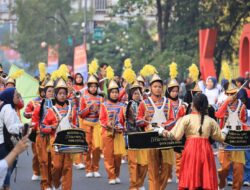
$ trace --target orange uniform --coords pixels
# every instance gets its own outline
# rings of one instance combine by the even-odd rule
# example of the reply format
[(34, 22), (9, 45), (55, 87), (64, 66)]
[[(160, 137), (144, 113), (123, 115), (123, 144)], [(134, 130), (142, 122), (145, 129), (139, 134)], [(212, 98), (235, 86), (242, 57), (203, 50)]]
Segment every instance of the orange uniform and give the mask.
[[(52, 106), (52, 104), (51, 100), (47, 99), (45, 99), (43, 104), (36, 106), (32, 115), (32, 122), (35, 123), (34, 131), (35, 130), (37, 131), (36, 142), (36, 146), (37, 154), (40, 165), (41, 183), (40, 182), (41, 188), (43, 190), (47, 188), (51, 188), (52, 184), (51, 167), (51, 154), (49, 150), (49, 145), (50, 138), (48, 133), (41, 126), (41, 124), (45, 114), (47, 113), (47, 109)], [(43, 106), (42, 110), (41, 106)]]
[[(108, 100), (101, 104), (100, 115), (100, 123), (102, 127), (102, 139), (103, 145), (104, 163), (106, 171), (108, 175), (108, 179), (111, 180), (115, 180), (119, 178), (120, 172), (121, 160), (123, 155), (126, 154), (124, 137), (123, 136), (123, 131), (124, 129), (119, 122), (119, 113), (121, 110), (123, 106), (123, 104), (119, 102), (115, 103), (112, 102)], [(112, 127), (112, 129), (109, 128), (110, 124)]]
[[(174, 118), (176, 121), (180, 118), (184, 116), (185, 116), (187, 104), (186, 106), (182, 101), (182, 100), (179, 99), (175, 101), (170, 99), (169, 100), (170, 104), (172, 105), (172, 109), (174, 117)], [(176, 159), (175, 157), (176, 174), (177, 179), (179, 179), (179, 175), (181, 162), (182, 154), (176, 152), (175, 155)]]
[[(171, 168), (174, 163), (174, 154), (173, 150), (164, 150), (152, 149), (148, 151), (148, 165), (149, 185), (149, 189), (152, 190), (163, 190), (166, 188), (168, 179), (171, 175)], [(174, 126), (174, 118), (171, 105), (166, 99), (162, 97), (160, 98), (151, 97), (151, 101), (149, 98), (140, 103), (138, 111), (137, 122), (138, 125), (147, 129), (152, 120), (155, 116), (155, 110), (154, 105), (158, 110), (162, 109), (166, 122), (161, 124), (167, 127), (164, 127), (169, 130)]]
[[(145, 178), (146, 176), (148, 167), (147, 150), (127, 150), (128, 158), (130, 183), (129, 190), (136, 190), (142, 187), (143, 187)], [(133, 102), (130, 108), (131, 111), (129, 116), (130, 118), (129, 119), (125, 117), (127, 107), (126, 109), (125, 107), (121, 110), (119, 118), (121, 125), (125, 126), (129, 125), (128, 120), (136, 121), (137, 112), (136, 114), (135, 112), (137, 111), (138, 105), (136, 102)], [(130, 124), (134, 125), (132, 124), (136, 125), (136, 123)]]
[[(80, 101), (80, 107), (79, 116), (83, 119), (82, 121), (82, 125), (80, 125), (80, 128), (84, 129), (86, 133), (86, 140), (88, 144), (89, 151), (84, 154), (84, 159), (86, 167), (86, 169), (85, 169), (87, 173), (92, 172), (97, 172), (99, 169), (99, 165), (101, 149), (101, 127), (99, 123), (100, 106), (103, 101), (102, 97), (98, 95), (93, 95), (86, 91)], [(97, 107), (98, 109), (96, 110), (92, 110), (93, 106)]]
[[(227, 151), (223, 149), (219, 149), (219, 159), (221, 166), (221, 167), (218, 171), (220, 182), (219, 181), (219, 186), (220, 188), (224, 188), (226, 184), (226, 179), (229, 173), (229, 170), (232, 163), (233, 169), (233, 185), (232, 189), (236, 190), (240, 190), (243, 182), (244, 169), (245, 161), (245, 155), (244, 151)], [(215, 114), (216, 117), (220, 119), (221, 125), (219, 126), (224, 127), (230, 127), (232, 126), (227, 126), (227, 121), (230, 116), (228, 115), (237, 113), (233, 119), (233, 120), (241, 122), (241, 124), (237, 124), (240, 129), (235, 129), (238, 130), (247, 130), (247, 126), (243, 125), (245, 124), (247, 120), (247, 116), (246, 107), (239, 99), (235, 104), (231, 104), (227, 101), (226, 101), (220, 106), (218, 110)]]
[[(24, 117), (28, 119), (31, 119), (32, 115), (33, 115), (35, 108), (39, 106), (41, 102), (41, 98), (39, 97), (33, 100), (29, 101), (29, 102), (26, 107), (24, 113)], [(40, 166), (39, 162), (38, 155), (36, 147), (36, 143), (34, 142), (32, 142), (32, 147), (33, 157), (32, 162), (33, 174), (37, 176), (40, 176)], [(33, 132), (36, 133), (35, 129)]]
[(69, 154), (59, 153), (55, 152), (53, 145), (56, 135), (56, 131), (57, 127), (61, 125), (63, 126), (60, 121), (60, 117), (68, 117), (69, 122), (71, 125), (71, 127), (75, 127), (76, 121), (76, 116), (74, 110), (68, 103), (66, 103), (62, 106), (61, 106), (57, 104), (52, 108), (48, 109), (47, 113), (43, 121), (43, 126), (50, 134), (50, 148), (52, 160), (52, 168), (51, 172), (52, 178), (52, 182), (55, 188), (59, 188), (62, 183), (62, 190), (71, 190), (72, 186), (72, 162), (71, 155)]

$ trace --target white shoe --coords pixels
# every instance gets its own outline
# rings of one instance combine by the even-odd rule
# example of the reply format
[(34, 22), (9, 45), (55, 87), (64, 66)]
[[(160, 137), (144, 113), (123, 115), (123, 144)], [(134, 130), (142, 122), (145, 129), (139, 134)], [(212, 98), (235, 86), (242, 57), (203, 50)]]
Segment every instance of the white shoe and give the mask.
[(128, 162), (124, 159), (122, 159), (121, 162), (121, 164), (126, 164)]
[(40, 180), (40, 176), (34, 175), (34, 173), (31, 179), (32, 181), (36, 181)]
[(139, 188), (138, 190), (146, 190), (144, 186), (140, 187)]
[(61, 190), (61, 186), (58, 188), (53, 187), (53, 190)]
[(94, 176), (92, 172), (88, 172), (86, 175), (87, 178), (90, 178)]
[(85, 165), (83, 164), (74, 164), (74, 167), (78, 170), (80, 170), (85, 169)]
[(119, 184), (121, 183), (121, 180), (117, 177), (115, 180), (116, 183)]
[(47, 188), (44, 190), (54, 190), (51, 188)]
[(232, 186), (233, 184), (233, 182), (232, 181), (228, 181), (227, 184), (228, 186)]
[(116, 180), (109, 180), (109, 184), (112, 185), (116, 184)]
[(218, 190), (224, 190), (224, 188), (219, 188), (218, 186)]
[(172, 183), (172, 179), (170, 177), (168, 180), (168, 183)]
[(243, 184), (245, 186), (250, 186), (250, 182), (245, 181)]
[(100, 173), (98, 172), (94, 172), (93, 174), (95, 178), (97, 178), (101, 177)]
[(177, 178), (176, 181), (177, 185), (179, 182), (179, 180)]

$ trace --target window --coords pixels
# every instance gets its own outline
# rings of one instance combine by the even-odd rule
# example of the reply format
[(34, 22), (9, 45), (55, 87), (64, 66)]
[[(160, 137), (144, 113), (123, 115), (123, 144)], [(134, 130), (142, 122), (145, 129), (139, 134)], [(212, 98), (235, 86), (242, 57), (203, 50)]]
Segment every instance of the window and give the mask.
[(95, 0), (95, 8), (96, 12), (99, 12), (106, 11), (107, 5), (107, 0)]

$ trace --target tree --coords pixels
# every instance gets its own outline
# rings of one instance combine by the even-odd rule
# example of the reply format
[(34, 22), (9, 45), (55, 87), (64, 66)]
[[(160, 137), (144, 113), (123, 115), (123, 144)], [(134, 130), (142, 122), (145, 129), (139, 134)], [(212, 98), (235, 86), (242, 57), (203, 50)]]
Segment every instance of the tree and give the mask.
[(102, 62), (107, 62), (115, 69), (117, 74), (122, 74), (123, 62), (126, 58), (131, 58), (133, 63), (133, 69), (138, 72), (144, 65), (150, 62), (153, 58), (153, 54), (155, 45), (148, 33), (145, 22), (142, 18), (138, 17), (133, 23), (131, 22), (129, 27), (115, 23), (110, 23), (104, 28), (103, 28), (105, 35), (103, 40), (94, 41), (94, 39), (91, 40), (92, 42), (90, 50), (88, 52), (88, 59), (91, 60), (94, 58), (96, 58)]
[[(30, 63), (32, 69), (36, 68), (37, 62), (42, 61), (46, 62), (47, 58), (47, 47), (42, 49), (40, 43), (44, 41), (49, 45), (59, 45), (59, 54), (61, 63), (72, 64), (73, 62), (73, 55), (74, 45), (82, 43), (82, 35), (80, 31), (81, 24), (83, 21), (83, 12), (73, 12), (71, 5), (71, 0), (52, 0), (54, 1), (46, 0), (41, 1), (39, 0), (16, 0), (16, 6), (14, 11), (18, 18), (17, 28), (18, 32), (15, 38), (17, 43), (17, 50), (21, 53), (24, 60)], [(90, 16), (92, 14), (87, 14)]]

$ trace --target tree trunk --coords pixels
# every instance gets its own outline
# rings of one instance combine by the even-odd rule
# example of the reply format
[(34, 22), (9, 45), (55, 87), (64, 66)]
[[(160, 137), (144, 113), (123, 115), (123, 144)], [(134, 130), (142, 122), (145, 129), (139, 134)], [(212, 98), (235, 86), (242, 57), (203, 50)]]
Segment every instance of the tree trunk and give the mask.
[(173, 0), (167, 0), (165, 4), (164, 14), (163, 27), (163, 33), (162, 44), (162, 48), (165, 49), (167, 45), (167, 39), (166, 41), (167, 37), (168, 29), (171, 13), (172, 12)]
[(163, 34), (162, 19), (162, 7), (161, 0), (156, 0), (157, 6), (157, 22), (158, 38), (158, 47), (160, 51), (163, 51), (162, 42), (163, 38)]

